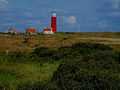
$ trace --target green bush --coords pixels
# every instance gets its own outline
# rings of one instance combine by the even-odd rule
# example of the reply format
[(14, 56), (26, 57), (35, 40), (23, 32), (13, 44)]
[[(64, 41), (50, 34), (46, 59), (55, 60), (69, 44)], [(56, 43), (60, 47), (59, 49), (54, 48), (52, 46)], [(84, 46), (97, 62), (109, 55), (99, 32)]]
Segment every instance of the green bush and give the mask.
[(86, 56), (92, 53), (96, 53), (98, 51), (110, 51), (111, 53), (112, 49), (112, 48), (106, 45), (99, 44), (85, 43), (76, 43), (78, 44), (74, 44), (70, 47), (71, 46), (67, 47), (60, 47), (58, 51), (62, 59), (64, 58), (68, 59), (66, 58), (72, 59), (77, 58), (78, 56), (78, 58), (82, 56)]
[(43, 47), (39, 47), (41, 48), (37, 48), (33, 51), (33, 55), (34, 54), (40, 57), (51, 56), (53, 54), (51, 50), (47, 48)]
[(64, 47), (60, 49), (60, 50), (65, 53), (62, 54), (66, 56), (65, 57), (63, 63), (64, 64), (61, 64), (56, 72), (55, 72), (51, 81), (52, 84), (48, 84), (48, 88), (51, 89), (51, 88), (57, 90), (90, 90), (107, 90), (118, 90), (120, 87), (120, 81), (119, 74), (120, 70), (119, 57), (119, 53), (113, 51), (109, 46), (96, 44), (76, 44), (71, 47), (72, 48), (68, 47), (69, 48)]
[(61, 53), (56, 49), (51, 49), (43, 47), (38, 47), (40, 48), (36, 48), (32, 53), (33, 57), (35, 57), (40, 59), (41, 58), (48, 61), (49, 60), (57, 60), (61, 59)]
[(51, 59), (55, 60), (59, 60), (65, 58), (65, 59), (69, 58), (73, 59), (71, 58), (75, 58), (78, 57), (82, 55), (82, 56), (88, 54), (92, 53), (90, 52), (95, 52), (99, 50), (101, 51), (105, 51), (107, 50), (112, 51), (112, 48), (106, 45), (97, 44), (83, 43), (79, 43), (75, 44), (70, 47), (71, 46), (67, 47), (61, 47), (57, 49), (53, 49), (49, 48), (41, 47), (36, 48), (32, 53), (33, 57), (36, 57), (40, 59), (41, 58), (45, 59), (44, 58), (49, 60)]
[[(107, 90), (118, 90), (120, 87), (120, 76), (119, 78), (120, 70), (120, 52), (116, 52), (110, 47), (106, 45), (98, 44), (83, 43), (79, 43), (71, 46), (65, 47), (61, 47), (57, 49), (41, 47), (36, 48), (32, 53), (26, 54), (18, 52), (19, 53), (0, 54), (0, 63), (7, 62), (23, 62), (21, 63), (30, 62), (41, 62), (46, 61), (44, 62), (49, 62), (57, 60), (61, 60), (63, 62), (62, 63), (54, 74), (52, 78), (48, 83), (44, 84), (40, 82), (28, 82), (24, 84), (19, 85), (17, 90), (85, 90), (83, 89), (88, 90)], [(12, 77), (16, 73), (11, 73), (9, 74), (2, 71), (0, 71), (1, 74), (2, 72), (5, 73), (0, 75), (4, 76), (2, 75), (6, 75), (10, 76), (8, 77), (9, 79), (13, 78), (17, 78), (16, 77)], [(6, 89), (12, 87), (5, 83), (6, 84), (0, 84), (0, 88), (1, 90), (5, 88)]]

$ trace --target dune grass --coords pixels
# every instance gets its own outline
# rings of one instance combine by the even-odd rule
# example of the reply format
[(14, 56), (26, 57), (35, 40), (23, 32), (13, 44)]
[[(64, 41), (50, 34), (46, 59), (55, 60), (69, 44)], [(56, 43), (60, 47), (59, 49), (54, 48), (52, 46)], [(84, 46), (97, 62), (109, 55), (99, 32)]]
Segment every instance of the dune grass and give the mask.
[[(35, 48), (40, 46), (49, 47), (57, 47), (66, 46), (80, 42), (85, 42), (98, 43), (107, 44), (111, 46), (117, 50), (119, 47), (120, 49), (120, 33), (118, 32), (115, 33), (111, 32), (89, 32), (83, 33), (85, 32), (77, 33), (71, 33), (59, 32), (53, 35), (47, 35), (39, 34), (35, 36), (16, 35), (12, 36), (11, 35), (5, 36), (7, 35), (1, 35), (0, 33), (0, 52), (6, 52), (8, 50), (10, 52), (30, 52)], [(26, 42), (25, 43), (25, 38), (29, 38), (30, 39)]]
[(11, 89), (9, 90), (16, 90), (17, 87), (21, 85), (23, 85), (27, 83), (37, 83), (35, 82), (47, 83), (51, 78), (54, 72), (55, 70), (56, 72), (58, 65), (59, 67), (60, 62), (56, 61), (56, 62), (49, 63), (51, 62), (40, 64), (42, 63), (34, 62), (18, 63), (13, 63), (15, 62), (10, 63), (8, 62), (4, 63), (0, 63), (0, 87), (7, 87)]

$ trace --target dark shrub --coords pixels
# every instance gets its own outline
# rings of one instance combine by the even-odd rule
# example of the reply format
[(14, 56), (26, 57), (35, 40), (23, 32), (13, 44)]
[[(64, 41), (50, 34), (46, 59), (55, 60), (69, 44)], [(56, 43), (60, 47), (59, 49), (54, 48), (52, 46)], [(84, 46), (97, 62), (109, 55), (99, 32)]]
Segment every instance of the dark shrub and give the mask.
[(52, 49), (43, 47), (39, 47), (35, 49), (32, 53), (32, 55), (33, 57), (42, 58), (48, 59), (59, 60), (64, 58), (65, 59), (69, 58), (72, 59), (85, 55), (98, 51), (98, 50), (103, 51), (110, 50), (111, 52), (112, 48), (110, 47), (105, 45), (97, 44), (83, 43), (80, 43), (73, 45), (70, 47), (71, 46), (67, 47), (61, 47), (58, 49)]
[[(63, 64), (61, 64), (56, 72), (55, 72), (51, 81), (52, 84), (48, 84), (48, 87), (53, 89), (56, 90), (118, 90), (120, 87), (120, 81), (119, 74), (120, 70), (119, 57), (119, 53), (114, 52), (109, 46), (96, 44), (75, 44), (77, 45), (73, 45), (70, 49), (70, 47), (66, 48), (61, 48), (60, 51), (63, 52), (63, 56), (65, 55), (67, 56), (64, 60)], [(68, 58), (69, 57), (71, 58)]]
[(29, 55), (30, 54), (20, 53), (22, 52), (17, 52), (15, 53), (11, 53), (7, 55), (6, 56), (10, 63), (11, 62), (27, 62), (25, 61), (30, 60)]
[(34, 54), (40, 57), (51, 56), (52, 55), (52, 51), (47, 48), (43, 47), (39, 47), (41, 48), (37, 48), (33, 51), (33, 55)]
[[(103, 69), (102, 68), (100, 72), (99, 66), (97, 70), (97, 68), (92, 70), (93, 69), (89, 69), (85, 68), (79, 66), (81, 65), (74, 64), (72, 65), (66, 64), (62, 64), (58, 69), (58, 71), (54, 73), (54, 75), (52, 81), (54, 85), (58, 88), (62, 90), (73, 90), (86, 89), (103, 90), (109, 89), (110, 90), (118, 89), (120, 88), (120, 84), (119, 73), (118, 74), (114, 74), (114, 70), (113, 72), (108, 70), (108, 71)], [(117, 76), (114, 76), (115, 75)]]
[(112, 48), (106, 45), (99, 44), (85, 43), (79, 43), (75, 44), (70, 47), (71, 46), (67, 47), (63, 47), (59, 48), (59, 53), (61, 56), (61, 58), (68, 58), (73, 59), (78, 57), (79, 59), (79, 55), (81, 58), (81, 56), (85, 56), (89, 54), (94, 53), (98, 51), (112, 51)]
[(32, 53), (32, 55), (39, 58), (43, 58), (44, 60), (44, 58), (49, 60), (53, 59), (54, 60), (58, 60), (62, 58), (62, 56), (60, 55), (62, 55), (59, 51), (55, 49), (56, 50), (43, 47), (39, 47), (41, 48), (36, 48)]

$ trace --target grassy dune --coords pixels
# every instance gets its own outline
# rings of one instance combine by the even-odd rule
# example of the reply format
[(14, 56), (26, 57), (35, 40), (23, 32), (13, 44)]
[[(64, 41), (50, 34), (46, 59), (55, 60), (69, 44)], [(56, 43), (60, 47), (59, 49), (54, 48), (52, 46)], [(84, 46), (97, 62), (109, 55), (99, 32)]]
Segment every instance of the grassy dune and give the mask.
[[(32, 61), (26, 58), (28, 60), (24, 60), (27, 62), (15, 62), (20, 60), (18, 60), (14, 61), (12, 57), (10, 61), (6, 59), (7, 57), (7, 54), (10, 54), (14, 52), (19, 53), (27, 54), (32, 52), (35, 48), (40, 47), (47, 47), (53, 49), (65, 46), (70, 46), (76, 43), (84, 42), (87, 43), (97, 43), (109, 45), (111, 47), (115, 49), (113, 50), (120, 51), (120, 33), (57, 33), (54, 35), (44, 35), (40, 34), (36, 36), (27, 36), (27, 37), (23, 35), (13, 35), (15, 36), (9, 35), (4, 35), (0, 34), (0, 86), (0, 90), (7, 90), (2, 88), (1, 87), (8, 87), (12, 90), (16, 90), (17, 87), (20, 86), (27, 84), (32, 84), (38, 82), (42, 83), (43, 84), (49, 82), (50, 79), (52, 78), (53, 74), (57, 69), (61, 63), (58, 59), (58, 62), (57, 60), (53, 62), (54, 61), (42, 62), (36, 61), (36, 59), (33, 60), (35, 61)], [(5, 51), (6, 55), (6, 56), (2, 56), (2, 53), (3, 55)], [(26, 38), (29, 38), (27, 41)], [(47, 60), (43, 60), (41, 61), (45, 61)]]
[(43, 64), (35, 62), (31, 63), (33, 62), (21, 63), (14, 63), (16, 62), (11, 63), (7, 62), (8, 63), (0, 63), (0, 87), (8, 87), (12, 90), (14, 89), (16, 90), (16, 87), (21, 86), (26, 84), (30, 84), (30, 83), (32, 84), (36, 82), (46, 83), (50, 80), (52, 76), (54, 71), (56, 71), (58, 66), (59, 66), (60, 63), (56, 62), (52, 63), (45, 63)]
[(42, 34), (35, 36), (27, 36), (27, 38), (29, 38), (26, 42), (25, 40), (26, 36), (22, 35), (13, 35), (15, 36), (7, 35), (8, 36), (4, 35), (0, 35), (0, 52), (7, 52), (5, 51), (14, 52), (30, 52), (36, 47), (42, 46), (45, 47), (54, 47), (69, 46), (75, 43), (82, 42), (98, 43), (107, 44), (111, 46), (117, 50), (120, 48), (120, 33), (107, 33), (103, 32), (105, 33), (58, 33), (54, 35), (42, 35)]

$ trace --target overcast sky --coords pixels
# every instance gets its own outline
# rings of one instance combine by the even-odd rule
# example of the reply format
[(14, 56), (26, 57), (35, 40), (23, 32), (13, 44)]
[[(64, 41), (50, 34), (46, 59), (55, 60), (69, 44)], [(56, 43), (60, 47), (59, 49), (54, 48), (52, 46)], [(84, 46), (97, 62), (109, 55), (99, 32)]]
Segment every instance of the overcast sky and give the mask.
[(97, 31), (95, 32), (108, 31), (120, 31), (120, 0), (0, 0), (0, 31), (5, 31), (10, 27), (16, 27), (18, 30), (23, 31), (28, 27), (35, 27), (39, 30), (37, 31), (42, 31), (44, 27), (46, 27), (50, 25), (50, 21), (51, 13), (52, 11), (56, 11), (58, 18), (58, 31), (77, 32), (92, 32)]

